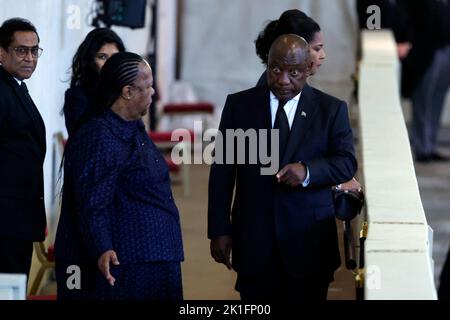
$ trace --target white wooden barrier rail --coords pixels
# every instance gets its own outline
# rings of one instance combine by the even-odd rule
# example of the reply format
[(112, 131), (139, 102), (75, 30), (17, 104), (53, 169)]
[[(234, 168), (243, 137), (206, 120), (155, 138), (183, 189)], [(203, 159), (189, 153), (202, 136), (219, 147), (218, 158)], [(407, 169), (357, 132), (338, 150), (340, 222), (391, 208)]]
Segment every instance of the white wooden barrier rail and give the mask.
[(431, 256), (431, 238), (420, 196), (411, 153), (407, 130), (401, 108), (399, 90), (399, 65), (394, 40), (390, 30), (362, 32), (363, 59), (360, 65), (359, 86), (359, 123), (362, 152), (361, 165), (364, 179), (368, 227), (368, 235), (365, 244), (365, 300), (384, 299), (437, 299), (433, 276), (433, 264)]

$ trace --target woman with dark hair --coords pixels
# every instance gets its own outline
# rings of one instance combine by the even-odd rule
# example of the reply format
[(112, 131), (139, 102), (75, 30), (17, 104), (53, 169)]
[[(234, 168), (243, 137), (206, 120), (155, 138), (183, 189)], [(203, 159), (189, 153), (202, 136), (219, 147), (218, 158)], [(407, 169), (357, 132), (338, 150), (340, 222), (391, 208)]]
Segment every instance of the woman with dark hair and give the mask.
[(310, 44), (317, 33), (321, 32), (319, 25), (311, 18), (301, 11), (296, 9), (284, 11), (278, 20), (270, 21), (260, 33), (255, 41), (256, 53), (261, 59), (264, 64), (267, 64), (268, 54), (273, 41), (283, 34), (296, 34), (302, 37)]
[[(268, 23), (264, 30), (260, 32), (255, 42), (256, 53), (264, 65), (267, 65), (268, 54), (273, 41), (283, 34), (295, 34), (301, 36), (310, 45), (310, 57), (313, 65), (309, 71), (309, 75), (314, 75), (320, 67), (326, 55), (325, 55), (323, 39), (323, 34), (319, 25), (311, 18), (301, 11), (296, 9), (284, 11), (278, 20), (274, 20)], [(266, 74), (265, 71), (260, 78), (257, 85), (259, 86), (267, 83), (266, 80)]]
[(80, 45), (72, 61), (72, 74), (70, 87), (65, 94), (65, 101), (63, 111), (65, 118), (66, 127), (69, 135), (78, 127), (80, 119), (89, 112), (94, 101), (97, 93), (99, 77), (99, 72), (107, 59), (116, 53), (125, 51), (124, 44), (118, 35), (113, 31), (107, 28), (97, 28), (88, 33), (84, 41)]
[(81, 125), (76, 133), (70, 136), (66, 147), (64, 163), (64, 180), (61, 213), (55, 243), (57, 289), (59, 299), (161, 299), (182, 300), (182, 288), (180, 262), (184, 259), (179, 214), (172, 195), (168, 169), (164, 159), (148, 136), (141, 118), (147, 113), (154, 93), (152, 71), (147, 62), (135, 53), (122, 52), (114, 55), (106, 62), (101, 71), (99, 83), (98, 103), (92, 106), (91, 118)]

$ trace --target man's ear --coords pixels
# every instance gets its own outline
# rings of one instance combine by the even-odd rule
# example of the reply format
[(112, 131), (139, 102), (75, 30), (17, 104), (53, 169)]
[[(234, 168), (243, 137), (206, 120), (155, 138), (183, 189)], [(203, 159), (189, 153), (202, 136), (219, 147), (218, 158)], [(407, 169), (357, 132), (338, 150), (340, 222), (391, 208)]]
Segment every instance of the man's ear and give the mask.
[(132, 93), (131, 86), (129, 85), (122, 87), (122, 92), (121, 94), (122, 98), (126, 100), (130, 100), (132, 96)]
[(312, 75), (313, 65), (313, 61), (309, 60), (308, 59), (306, 68), (305, 72), (307, 77), (308, 77)]

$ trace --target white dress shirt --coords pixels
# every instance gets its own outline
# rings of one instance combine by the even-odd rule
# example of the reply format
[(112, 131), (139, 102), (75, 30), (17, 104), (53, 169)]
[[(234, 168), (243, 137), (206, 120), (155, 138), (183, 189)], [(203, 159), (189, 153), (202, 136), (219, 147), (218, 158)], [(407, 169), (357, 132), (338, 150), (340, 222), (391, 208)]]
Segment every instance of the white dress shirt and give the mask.
[[(302, 92), (301, 92), (293, 98), (287, 101), (283, 108), (286, 114), (289, 124), (289, 128), (292, 129), (292, 125), (294, 120), (298, 104)], [(270, 90), (270, 99), (271, 119), (272, 129), (275, 123), (276, 113), (278, 108), (279, 102), (276, 96)], [(309, 169), (305, 165), (306, 169), (306, 177), (302, 185), (304, 187), (308, 186), (310, 181)]]

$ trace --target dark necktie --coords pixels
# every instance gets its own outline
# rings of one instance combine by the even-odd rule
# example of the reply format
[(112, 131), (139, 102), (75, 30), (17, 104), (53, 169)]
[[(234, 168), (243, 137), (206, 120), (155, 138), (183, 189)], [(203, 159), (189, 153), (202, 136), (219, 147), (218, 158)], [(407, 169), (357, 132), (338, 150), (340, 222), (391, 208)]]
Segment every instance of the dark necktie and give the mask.
[(21, 90), (24, 95), (24, 96), (28, 101), (29, 102), (33, 105), (34, 105), (34, 104), (29, 94), (28, 89), (24, 81), (22, 81), (20, 86)]
[(277, 110), (274, 125), (273, 129), (274, 128), (279, 130), (279, 152), (280, 160), (283, 156), (288, 142), (290, 131), (290, 129), (288, 119), (285, 111), (284, 110), (284, 106), (286, 102), (279, 101), (279, 105)]
[(31, 116), (33, 120), (37, 122), (42, 129), (42, 119), (38, 110), (29, 94), (27, 87), (24, 81), (22, 81), (20, 87), (21, 90), (23, 95), (27, 101), (26, 107)]

